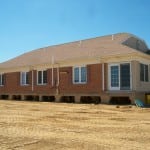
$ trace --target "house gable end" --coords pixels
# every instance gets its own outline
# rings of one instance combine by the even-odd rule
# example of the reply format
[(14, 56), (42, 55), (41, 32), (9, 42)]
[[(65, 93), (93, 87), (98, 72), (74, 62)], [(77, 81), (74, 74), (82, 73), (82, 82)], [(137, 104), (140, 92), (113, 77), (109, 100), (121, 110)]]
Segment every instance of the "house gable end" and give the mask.
[(148, 49), (148, 47), (144, 41), (134, 36), (132, 36), (130, 37), (122, 43), (122, 44), (134, 49), (135, 49), (142, 52), (147, 53)]

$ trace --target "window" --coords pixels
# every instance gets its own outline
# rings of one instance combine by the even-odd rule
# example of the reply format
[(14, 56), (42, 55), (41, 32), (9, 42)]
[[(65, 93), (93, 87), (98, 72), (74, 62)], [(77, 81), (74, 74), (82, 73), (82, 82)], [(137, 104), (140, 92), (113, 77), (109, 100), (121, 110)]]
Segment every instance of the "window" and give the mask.
[(81, 67), (81, 81), (82, 83), (86, 83), (87, 79), (87, 71), (86, 67)]
[(120, 89), (123, 90), (129, 90), (130, 88), (130, 64), (128, 63), (124, 64), (120, 64)]
[(147, 82), (149, 81), (148, 74), (148, 65), (142, 64), (140, 64), (140, 81)]
[(74, 67), (73, 70), (73, 83), (86, 83), (87, 81), (87, 68), (84, 66), (80, 67)]
[(43, 71), (38, 71), (37, 74), (38, 78), (37, 79), (37, 83), (38, 85), (42, 85), (47, 84), (47, 71), (45, 70)]
[(131, 85), (130, 84), (131, 79), (130, 81), (130, 63), (124, 63), (122, 64), (112, 64), (109, 66), (110, 80), (109, 78), (110, 88), (112, 90), (130, 90), (131, 86), (130, 88)]
[(29, 83), (29, 72), (21, 72), (21, 85), (28, 85)]
[(119, 85), (119, 66), (111, 66), (111, 87), (118, 87)]
[(79, 83), (79, 68), (74, 68), (74, 81), (75, 83)]
[(4, 74), (0, 74), (0, 86), (3, 86), (4, 84)]

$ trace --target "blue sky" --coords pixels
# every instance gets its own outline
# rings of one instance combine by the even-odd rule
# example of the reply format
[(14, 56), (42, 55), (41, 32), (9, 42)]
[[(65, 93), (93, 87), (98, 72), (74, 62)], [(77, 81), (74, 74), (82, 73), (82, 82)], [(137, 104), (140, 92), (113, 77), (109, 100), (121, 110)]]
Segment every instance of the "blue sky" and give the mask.
[(57, 44), (64, 43), (76, 40), (85, 39), (99, 36), (121, 32), (128, 32), (136, 35), (141, 38), (143, 38), (150, 48), (150, 1), (148, 0), (85, 0), (0, 0), (0, 62), (2, 62), (34, 49)]

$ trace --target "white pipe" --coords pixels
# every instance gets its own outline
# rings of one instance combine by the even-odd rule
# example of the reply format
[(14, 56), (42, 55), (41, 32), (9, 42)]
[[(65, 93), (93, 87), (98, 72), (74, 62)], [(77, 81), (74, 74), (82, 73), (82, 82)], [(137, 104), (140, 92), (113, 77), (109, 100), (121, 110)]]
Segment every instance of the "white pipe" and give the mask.
[(52, 82), (52, 88), (54, 85), (54, 56), (52, 56), (52, 80), (51, 78)]
[(58, 63), (57, 72), (57, 88), (59, 85), (59, 77), (60, 79), (59, 74), (59, 65)]
[[(135, 65), (135, 62), (133, 61), (130, 62), (130, 90), (135, 90), (136, 91), (136, 85), (135, 85), (135, 82), (137, 78), (136, 78), (137, 74), (135, 73), (135, 78), (133, 78), (133, 72), (132, 72), (132, 69), (135, 69), (136, 68), (136, 66), (132, 67), (132, 65)], [(134, 64), (133, 63), (134, 63)], [(133, 70), (134, 71), (134, 70)]]
[(32, 69), (32, 91), (34, 91), (34, 73)]
[(104, 63), (102, 63), (102, 88), (103, 92), (105, 89), (105, 85), (104, 72)]
[(52, 86), (54, 86), (53, 78), (55, 78), (53, 76), (54, 72), (53, 65), (52, 68), (52, 80), (51, 78), (52, 82)]

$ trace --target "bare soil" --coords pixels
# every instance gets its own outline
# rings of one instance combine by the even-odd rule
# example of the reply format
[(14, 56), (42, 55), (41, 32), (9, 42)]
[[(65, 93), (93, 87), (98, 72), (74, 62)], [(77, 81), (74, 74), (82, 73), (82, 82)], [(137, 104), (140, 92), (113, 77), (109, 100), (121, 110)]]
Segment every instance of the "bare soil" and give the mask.
[(123, 106), (118, 107), (110, 105), (75, 104), (56, 103), (42, 102), (34, 102), (14, 101), (0, 100), (0, 150), (150, 150), (150, 109), (143, 109), (135, 107)]

